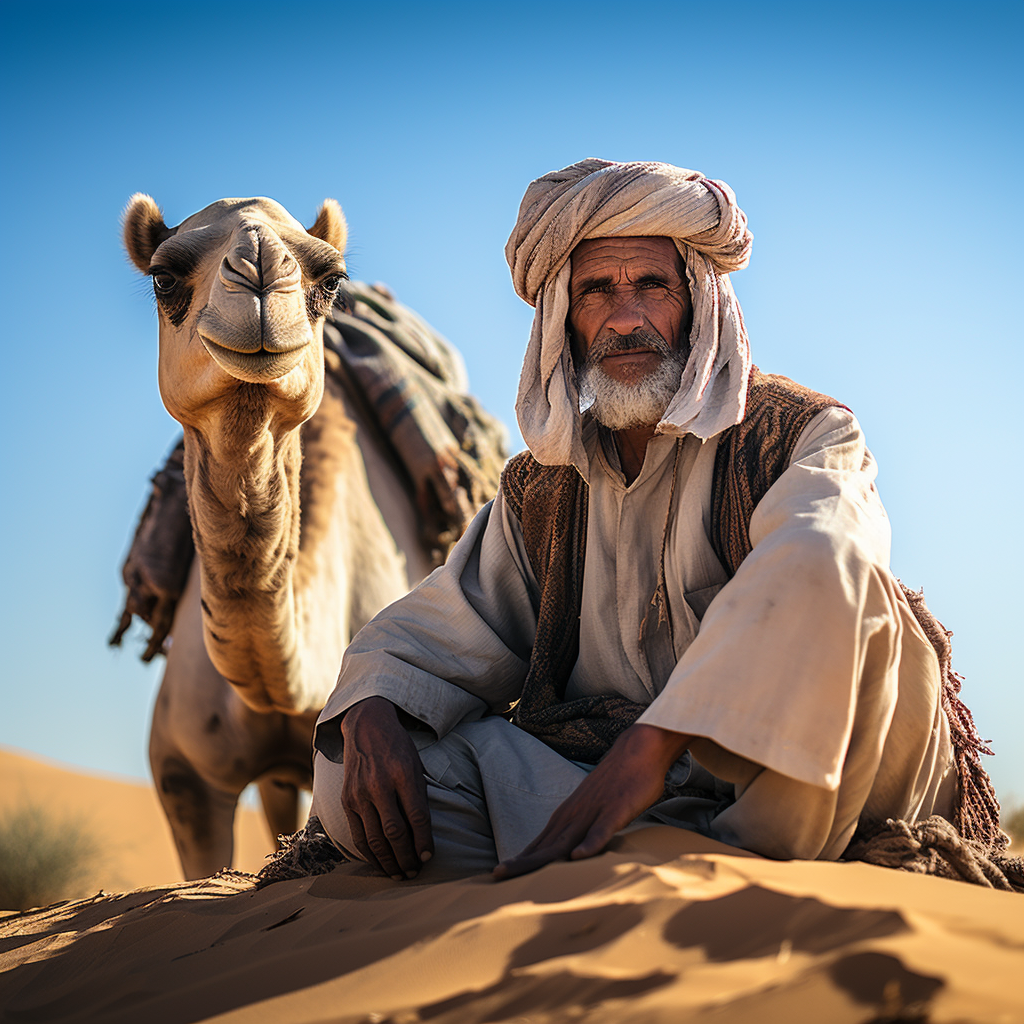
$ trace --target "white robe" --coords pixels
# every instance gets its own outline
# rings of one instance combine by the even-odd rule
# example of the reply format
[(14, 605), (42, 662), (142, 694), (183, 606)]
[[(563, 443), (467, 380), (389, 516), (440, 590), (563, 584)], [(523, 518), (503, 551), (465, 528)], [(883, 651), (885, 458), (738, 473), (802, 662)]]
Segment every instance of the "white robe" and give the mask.
[[(607, 434), (590, 423), (583, 434), (590, 464), (588, 523), (579, 653), (567, 696), (615, 692), (648, 706), (638, 721), (694, 736), (691, 771), (718, 785), (725, 809), (687, 808), (685, 798), (655, 806), (653, 818), (699, 829), (723, 841), (773, 857), (835, 858), (840, 856), (861, 816), (872, 821), (949, 812), (955, 789), (937, 659), (889, 571), (889, 524), (873, 483), (876, 468), (854, 416), (836, 407), (817, 414), (798, 439), (789, 467), (759, 503), (749, 527), (753, 549), (730, 581), (707, 539), (715, 442), (683, 437), (670, 512), (676, 438), (658, 435), (649, 443), (640, 475), (627, 487)], [(346, 653), (337, 687), (319, 719), (315, 737), (317, 775), (323, 777), (342, 761), (339, 714), (369, 695), (385, 696), (442, 738), (460, 723), (504, 710), (519, 697), (534, 638), (537, 585), (526, 560), (521, 532), (499, 496), (481, 511), (444, 566), (361, 629)], [(666, 578), (674, 651), (664, 632), (640, 634), (657, 581), (666, 520)], [(341, 788), (338, 780), (320, 779), (318, 804)], [(506, 813), (490, 793), (485, 811), (494, 820)]]

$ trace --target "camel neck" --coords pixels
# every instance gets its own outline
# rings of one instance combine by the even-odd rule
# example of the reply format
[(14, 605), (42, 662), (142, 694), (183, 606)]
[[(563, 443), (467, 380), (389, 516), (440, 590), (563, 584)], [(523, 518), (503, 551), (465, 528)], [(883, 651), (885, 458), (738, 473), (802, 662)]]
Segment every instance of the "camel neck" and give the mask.
[(297, 631), (293, 582), (300, 541), (299, 507), (301, 452), (298, 433), (275, 439), (268, 430), (227, 440), (222, 434), (215, 441), (198, 430), (185, 429), (185, 477), (202, 583), (204, 632), (207, 648), (219, 673), (246, 693), (247, 704), (285, 710), (294, 703), (292, 692)]

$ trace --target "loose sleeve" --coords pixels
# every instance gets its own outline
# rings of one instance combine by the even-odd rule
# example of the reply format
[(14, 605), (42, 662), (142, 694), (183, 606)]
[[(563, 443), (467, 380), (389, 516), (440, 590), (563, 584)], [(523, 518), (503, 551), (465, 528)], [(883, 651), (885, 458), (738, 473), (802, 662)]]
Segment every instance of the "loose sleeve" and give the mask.
[(799, 781), (832, 790), (838, 786), (856, 715), (859, 688), (865, 679), (894, 691), (883, 703), (895, 704), (900, 635), (894, 585), (889, 570), (890, 526), (874, 485), (876, 467), (855, 417), (839, 407), (819, 414), (801, 434), (789, 466), (757, 506), (749, 527), (753, 550), (707, 608), (697, 635), (640, 721), (709, 740), (695, 743), (693, 752), (713, 770), (717, 749)]
[(370, 696), (383, 696), (441, 736), (460, 721), (507, 708), (519, 695), (526, 673), (537, 624), (532, 595), (537, 588), (524, 556), (520, 530), (500, 496), (481, 509), (446, 561), (415, 589), (379, 613), (353, 639), (344, 656), (338, 682), (317, 723), (313, 746), (332, 760), (341, 760), (341, 739), (337, 719), (350, 706)]

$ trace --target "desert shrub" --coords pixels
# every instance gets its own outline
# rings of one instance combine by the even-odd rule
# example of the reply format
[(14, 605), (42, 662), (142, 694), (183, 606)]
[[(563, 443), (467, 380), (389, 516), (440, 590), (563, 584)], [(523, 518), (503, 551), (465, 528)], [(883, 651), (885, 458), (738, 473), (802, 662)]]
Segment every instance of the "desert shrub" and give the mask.
[(1015, 852), (1024, 850), (1024, 805), (1021, 805), (1004, 814), (1001, 824), (1003, 829), (1010, 835)]
[(101, 859), (100, 846), (83, 822), (69, 816), (59, 817), (42, 807), (32, 804), (23, 804), (0, 814), (0, 909), (21, 910), (45, 906), (63, 899), (75, 898), (87, 894), (88, 877), (93, 874)]

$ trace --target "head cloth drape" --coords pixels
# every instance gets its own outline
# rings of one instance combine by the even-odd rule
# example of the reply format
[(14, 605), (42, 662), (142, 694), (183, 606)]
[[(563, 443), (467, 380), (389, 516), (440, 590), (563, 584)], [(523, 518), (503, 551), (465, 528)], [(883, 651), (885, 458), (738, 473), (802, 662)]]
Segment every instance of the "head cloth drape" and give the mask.
[(579, 403), (567, 334), (571, 251), (583, 239), (616, 236), (665, 236), (673, 239), (684, 261), (694, 309), (689, 351), (679, 389), (657, 427), (657, 432), (708, 438), (742, 419), (750, 360), (749, 347), (739, 305), (727, 275), (747, 265), (752, 244), (745, 217), (727, 184), (669, 164), (644, 162), (619, 163), (591, 158), (541, 177), (529, 185), (505, 251), (517, 293), (536, 310), (519, 386), (517, 416), (525, 442), (541, 464), (574, 465), (586, 475), (588, 466), (582, 442)]

